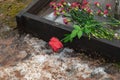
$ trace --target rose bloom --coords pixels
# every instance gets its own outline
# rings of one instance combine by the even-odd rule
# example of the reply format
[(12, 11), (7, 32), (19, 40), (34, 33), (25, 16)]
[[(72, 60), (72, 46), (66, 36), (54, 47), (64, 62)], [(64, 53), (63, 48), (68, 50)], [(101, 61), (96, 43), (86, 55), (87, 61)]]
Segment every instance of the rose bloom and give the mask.
[(87, 0), (83, 0), (82, 5), (84, 6), (88, 4), (88, 1)]
[(102, 13), (101, 9), (100, 11), (99, 9), (97, 12), (98, 15), (101, 15)]
[(54, 7), (56, 4), (55, 2), (50, 2), (50, 7)]
[(108, 15), (108, 10), (104, 10), (104, 14), (107, 15)]
[(52, 37), (49, 42), (49, 46), (51, 47), (54, 52), (56, 52), (60, 50), (62, 47), (63, 49), (63, 44), (60, 42), (58, 38), (54, 37)]
[(74, 7), (79, 7), (79, 6), (78, 2), (73, 2), (71, 5), (71, 7), (76, 8)]
[(111, 4), (106, 4), (106, 8), (110, 10), (111, 10)]
[(97, 2), (94, 2), (95, 5), (99, 7), (100, 5), (100, 3), (96, 1)]
[(63, 19), (64, 24), (69, 24), (67, 23), (71, 21), (70, 20), (66, 18)]

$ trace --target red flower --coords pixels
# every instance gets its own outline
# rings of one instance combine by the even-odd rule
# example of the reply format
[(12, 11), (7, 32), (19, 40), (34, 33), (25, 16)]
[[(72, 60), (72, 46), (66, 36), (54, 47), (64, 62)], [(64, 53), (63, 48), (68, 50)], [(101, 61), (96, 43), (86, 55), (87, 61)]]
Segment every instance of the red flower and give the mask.
[(81, 5), (77, 2), (73, 2), (71, 5), (72, 8), (79, 9)]
[(80, 8), (86, 11), (87, 11), (91, 8), (88, 6), (83, 6)]
[(66, 0), (61, 0), (61, 3), (64, 3), (65, 1)]
[(88, 7), (87, 11), (89, 14), (93, 14), (93, 11), (89, 8)]
[(81, 9), (82, 9), (86, 11), (87, 11), (89, 7), (88, 2), (87, 0), (83, 0), (81, 7)]
[(69, 24), (67, 23), (71, 21), (70, 20), (66, 18), (64, 18), (63, 21), (65, 24)]
[(98, 15), (101, 15), (102, 13), (101, 9), (100, 11), (99, 9), (97, 12)]
[(59, 11), (61, 14), (64, 10), (65, 12), (64, 8), (60, 8)]
[(66, 24), (68, 24), (68, 20), (65, 18), (64, 17), (63, 22)]
[(53, 7), (54, 10), (58, 10), (59, 9), (56, 5), (54, 6)]
[(62, 3), (58, 3), (57, 6), (59, 7), (63, 7)]
[(56, 4), (55, 2), (50, 2), (50, 7), (54, 7)]
[(106, 9), (112, 10), (111, 9), (111, 4), (106, 4)]
[(54, 16), (56, 16), (60, 15), (60, 12), (58, 11), (54, 11)]
[(83, 6), (88, 4), (88, 1), (87, 0), (83, 0), (82, 4)]
[(81, 9), (85, 10), (86, 8), (86, 6), (81, 6)]
[(104, 10), (104, 15), (108, 15), (108, 10)]
[(58, 38), (54, 37), (52, 37), (49, 42), (50, 47), (54, 50), (53, 51), (57, 52), (58, 50), (59, 52), (59, 49), (63, 48), (63, 44), (60, 42)]
[(73, 2), (71, 5), (71, 7), (77, 7), (78, 3), (77, 2)]
[(62, 5), (66, 5), (67, 3), (66, 4), (65, 0), (61, 0), (60, 2)]
[(95, 5), (99, 7), (100, 5), (100, 3), (98, 2), (94, 2)]

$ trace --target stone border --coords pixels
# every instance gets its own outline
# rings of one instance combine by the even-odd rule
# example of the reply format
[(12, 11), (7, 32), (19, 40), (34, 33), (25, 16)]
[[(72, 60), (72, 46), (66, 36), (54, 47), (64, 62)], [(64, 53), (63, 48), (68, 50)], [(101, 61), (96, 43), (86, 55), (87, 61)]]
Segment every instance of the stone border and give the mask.
[[(20, 33), (26, 32), (24, 33), (29, 33), (46, 41), (49, 41), (50, 38), (54, 36), (60, 39), (62, 39), (66, 33), (69, 33), (74, 29), (70, 26), (68, 26), (56, 23), (48, 20), (36, 15), (35, 14), (49, 3), (52, 0), (34, 0), (29, 6), (19, 13), (16, 17), (17, 25)], [(120, 61), (120, 41), (118, 40), (114, 40), (110, 41), (101, 39), (97, 39), (93, 38), (89, 39), (87, 38), (89, 37), (83, 36), (80, 40), (76, 38), (73, 42), (69, 43), (66, 43), (65, 46), (67, 46), (74, 49), (74, 50), (79, 51), (80, 49), (91, 50), (99, 52), (104, 56), (107, 58), (111, 59), (112, 60)]]

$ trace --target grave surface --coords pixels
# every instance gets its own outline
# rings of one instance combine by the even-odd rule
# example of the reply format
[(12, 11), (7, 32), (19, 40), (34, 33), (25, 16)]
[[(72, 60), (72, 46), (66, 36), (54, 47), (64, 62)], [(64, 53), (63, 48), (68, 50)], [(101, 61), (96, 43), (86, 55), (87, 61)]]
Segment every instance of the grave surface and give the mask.
[[(49, 41), (50, 38), (54, 36), (59, 38), (60, 39), (64, 38), (64, 34), (69, 33), (73, 30), (73, 27), (71, 26), (67, 26), (50, 20), (46, 19), (45, 20), (45, 16), (50, 14), (53, 11), (49, 8), (48, 4), (49, 5), (50, 0), (44, 0), (38, 1), (40, 0), (35, 0), (35, 2), (34, 0), (32, 4), (31, 2), (31, 5), (22, 11), (17, 15), (17, 19), (18, 27), (20, 32), (22, 31), (24, 32), (33, 34), (33, 35), (38, 37), (46, 41)], [(114, 59), (119, 61), (120, 57), (120, 40), (115, 40), (115, 39), (111, 41), (102, 39), (99, 39), (91, 38), (89, 41), (88, 37), (84, 36), (79, 40), (80, 39), (75, 39), (72, 43), (68, 43), (64, 45), (66, 46), (70, 46), (68, 47), (73, 48), (77, 51), (79, 51), (81, 48), (87, 50), (97, 51), (101, 53), (101, 55), (102, 55), (112, 60), (114, 60)], [(110, 0), (109, 2), (113, 3), (114, 6), (114, 3)], [(119, 31), (119, 27), (117, 30)], [(107, 2), (108, 1), (104, 2), (107, 3)]]
[[(28, 35), (21, 35), (21, 37), (19, 36), (18, 31), (11, 28), (10, 28), (9, 24), (7, 27), (6, 25), (7, 24), (0, 21), (0, 80), (62, 80), (75, 80), (73, 79), (80, 80), (97, 80), (101, 79), (106, 80), (119, 80), (120, 78), (120, 72), (118, 67), (116, 67), (116, 64), (104, 62), (104, 60), (98, 59), (99, 57), (96, 59), (86, 56), (85, 55), (81, 53), (77, 53), (72, 49), (71, 49), (64, 47), (63, 51), (62, 51), (58, 53), (54, 53), (51, 49), (51, 48), (46, 45), (48, 43), (47, 42), (41, 39)], [(7, 1), (15, 1), (13, 0), (4, 0)], [(0, 0), (0, 3), (2, 3), (3, 0)], [(4, 25), (1, 25), (2, 22)], [(92, 54), (91, 52), (88, 53)], [(25, 1), (27, 0), (22, 0)]]

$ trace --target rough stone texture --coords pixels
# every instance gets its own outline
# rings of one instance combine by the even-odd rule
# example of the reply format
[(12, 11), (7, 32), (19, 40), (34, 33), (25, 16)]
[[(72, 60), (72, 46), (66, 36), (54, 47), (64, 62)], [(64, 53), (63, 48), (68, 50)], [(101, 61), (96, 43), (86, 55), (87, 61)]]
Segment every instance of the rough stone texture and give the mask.
[[(98, 61), (89, 60), (88, 57), (85, 59), (83, 58), (87, 57), (85, 55), (81, 55), (81, 53), (75, 53), (74, 50), (67, 48), (62, 48), (64, 49), (60, 52), (54, 53), (51, 49), (47, 44), (48, 43), (40, 39), (32, 37), (33, 36), (25, 35), (27, 36), (17, 37), (19, 36), (7, 38), (7, 40), (3, 39), (0, 42), (0, 52), (1, 50), (0, 57), (0, 80), (115, 80), (119, 78), (119, 73), (117, 72), (115, 72), (112, 74), (107, 73), (104, 66), (99, 66)], [(76, 55), (78, 56), (73, 56)]]
[[(9, 26), (4, 26), (3, 24), (3, 27), (0, 27), (0, 80), (120, 80), (120, 74), (116, 68), (111, 69), (108, 65), (104, 66), (99, 65), (102, 64), (100, 60), (92, 60), (87, 57), (81, 53), (75, 53), (74, 50), (66, 48), (62, 49), (64, 50), (58, 53), (54, 53), (47, 44), (48, 43), (40, 39), (35, 38), (31, 36), (23, 36), (19, 37), (17, 32), (14, 33)], [(0, 0), (0, 2), (5, 1), (7, 0)], [(3, 14), (0, 14), (0, 16), (3, 16)], [(97, 1), (101, 1), (99, 0), (94, 0)], [(14, 1), (12, 0), (11, 0), (9, 1)], [(105, 1), (110, 1), (108, 0), (107, 0)], [(1, 38), (5, 37), (4, 38), (4, 39)], [(1, 25), (1, 21), (0, 23)]]

